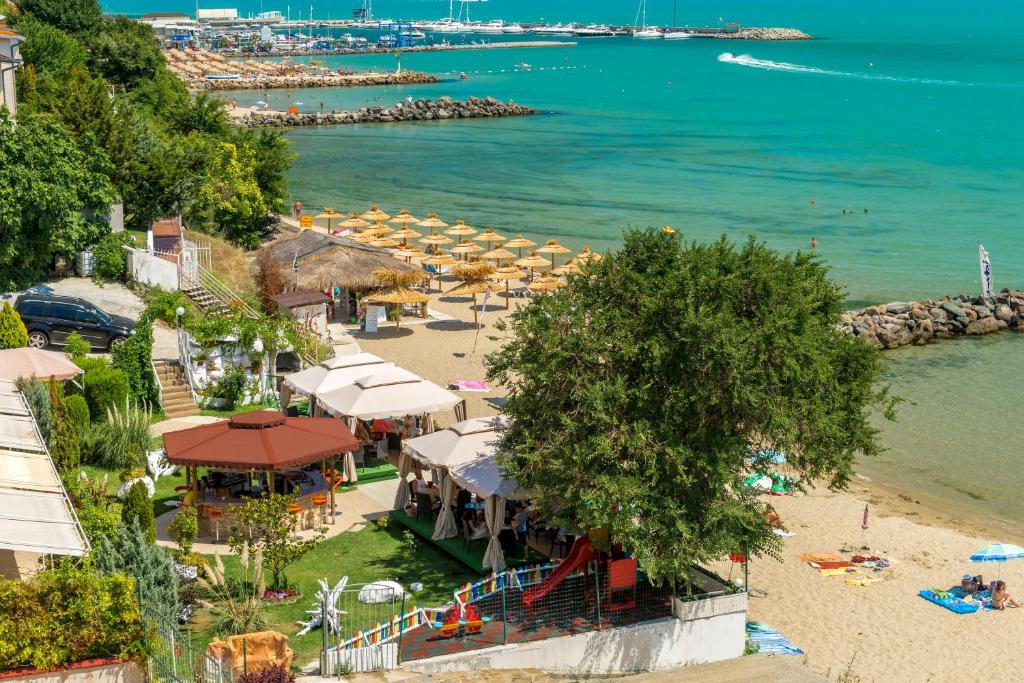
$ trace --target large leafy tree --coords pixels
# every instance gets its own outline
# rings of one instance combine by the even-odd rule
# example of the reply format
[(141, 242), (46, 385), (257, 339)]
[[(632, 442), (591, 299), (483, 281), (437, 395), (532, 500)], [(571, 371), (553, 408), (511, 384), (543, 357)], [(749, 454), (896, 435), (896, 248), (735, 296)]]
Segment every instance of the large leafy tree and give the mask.
[(96, 29), (103, 21), (102, 8), (97, 0), (18, 0), (16, 4), (21, 12), (26, 15), (44, 22), (71, 34), (85, 34)]
[(71, 254), (96, 240), (108, 228), (107, 224), (87, 217), (105, 215), (115, 195), (106, 173), (108, 166), (105, 154), (87, 137), (78, 144), (58, 122), (25, 116), (15, 127), (5, 110), (0, 110), (0, 289), (18, 288), (47, 273), (54, 254)]
[(270, 208), (265, 199), (255, 176), (255, 154), (251, 149), (223, 142), (217, 145), (209, 162), (204, 182), (199, 190), (191, 217), (191, 225), (209, 231), (220, 231), (228, 238), (248, 248), (253, 248), (259, 245), (265, 230), (271, 222), (268, 213)]
[(153, 80), (157, 72), (164, 64), (164, 58), (160, 51), (159, 43), (152, 29), (146, 25), (123, 16), (104, 19), (95, 33), (84, 37), (90, 47), (90, 54), (98, 72), (113, 85), (122, 87), (133, 88)]
[(776, 554), (779, 542), (764, 519), (764, 506), (743, 484), (744, 477), (766, 465), (750, 454), (769, 447), (787, 452), (791, 469), (806, 482), (820, 481), (832, 488), (843, 488), (850, 478), (856, 453), (875, 454), (880, 448), (869, 418), (876, 408), (891, 416), (893, 402), (876, 383), (882, 371), (877, 352), (838, 331), (844, 296), (818, 259), (808, 254), (781, 255), (752, 239), (739, 247), (723, 238), (713, 244), (685, 244), (678, 235), (651, 230), (626, 233), (622, 249), (591, 265), (566, 288), (518, 310), (499, 329), (508, 332), (507, 345), (487, 358), (488, 377), (506, 385), (510, 393), (504, 410), (513, 420), (503, 440), (510, 453), (502, 462), (508, 474), (537, 494), (543, 507), (555, 520), (582, 528), (607, 528), (611, 539), (630, 550), (650, 575), (667, 579), (686, 578), (690, 564), (711, 561), (746, 545), (755, 553)]
[(240, 554), (245, 546), (249, 545), (260, 552), (263, 560), (273, 574), (273, 588), (284, 588), (284, 570), (314, 548), (324, 537), (323, 532), (303, 540), (294, 535), (295, 519), (289, 509), (293, 501), (292, 497), (272, 493), (261, 497), (248, 499), (238, 513), (238, 524), (229, 529), (229, 544), (233, 552)]

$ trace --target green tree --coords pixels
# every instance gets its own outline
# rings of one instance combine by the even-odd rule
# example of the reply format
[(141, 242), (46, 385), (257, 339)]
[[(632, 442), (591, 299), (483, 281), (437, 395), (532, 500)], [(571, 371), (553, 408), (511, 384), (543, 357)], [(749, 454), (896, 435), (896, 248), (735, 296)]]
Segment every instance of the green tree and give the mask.
[(12, 307), (9, 302), (5, 301), (0, 312), (0, 349), (21, 348), (28, 346), (28, 335), (27, 330), (19, 315)]
[(293, 528), (295, 520), (288, 507), (293, 503), (293, 497), (272, 494), (256, 498), (250, 498), (242, 505), (238, 515), (237, 526), (232, 526), (229, 532), (229, 544), (233, 552), (239, 554), (252, 535), (251, 546), (261, 552), (264, 562), (271, 571), (274, 588), (282, 588), (285, 568), (312, 550), (325, 537), (322, 533), (307, 539), (299, 539), (294, 536)]
[(74, 394), (64, 397), (64, 404), (77, 437), (80, 441), (89, 429), (90, 425), (90, 418), (88, 405), (84, 397), (78, 394)]
[(268, 205), (255, 178), (254, 169), (255, 156), (252, 150), (230, 143), (220, 142), (215, 148), (192, 210), (191, 225), (209, 232), (217, 232), (245, 247), (254, 248), (260, 244), (264, 232), (271, 222)]
[(650, 576), (667, 579), (686, 578), (690, 565), (715, 560), (748, 544), (751, 553), (777, 554), (780, 544), (763, 517), (764, 506), (742, 482), (767, 464), (747, 456), (766, 447), (787, 452), (789, 468), (805, 483), (823, 482), (835, 490), (847, 485), (856, 453), (878, 454), (877, 433), (868, 419), (877, 408), (891, 418), (894, 401), (876, 384), (883, 370), (877, 351), (838, 331), (845, 296), (816, 257), (807, 254), (781, 255), (752, 239), (739, 248), (724, 238), (712, 244), (684, 244), (678, 235), (652, 230), (626, 233), (622, 249), (587, 267), (562, 291), (535, 299), (496, 327), (510, 334), (509, 344), (486, 359), (488, 378), (506, 384), (510, 394), (504, 411), (512, 421), (502, 440), (510, 455), (501, 460), (507, 473), (536, 494), (554, 519), (577, 527), (607, 529), (611, 540), (630, 550)]
[(121, 523), (121, 518), (117, 508), (107, 494), (107, 475), (89, 477), (85, 472), (80, 470), (77, 476), (68, 476), (63, 478), (64, 484), (86, 536), (93, 548), (98, 548), (104, 539), (112, 538)]
[(155, 542), (155, 525), (153, 508), (146, 485), (141, 481), (136, 481), (129, 489), (122, 508), (122, 522), (126, 525), (137, 524), (145, 533), (150, 543)]
[(73, 361), (85, 357), (91, 352), (92, 348), (88, 341), (76, 332), (72, 332), (65, 340), (65, 347), (64, 351), (66, 356)]
[(105, 223), (87, 219), (86, 214), (104, 216), (115, 195), (107, 176), (103, 172), (107, 167), (106, 155), (87, 136), (80, 147), (58, 122), (23, 116), (15, 128), (6, 110), (0, 109), (0, 251), (0, 289), (14, 289), (43, 277), (48, 272), (54, 254), (70, 255), (91, 243), (110, 227)]
[(94, 30), (103, 20), (102, 10), (97, 0), (18, 0), (17, 5), (22, 13), (71, 34), (82, 34)]
[(113, 367), (120, 369), (127, 375), (131, 398), (137, 403), (142, 403), (154, 409), (159, 407), (159, 391), (153, 373), (151, 362), (153, 339), (153, 326), (151, 316), (145, 312), (139, 319), (132, 335), (120, 345), (113, 348), (111, 354)]
[(271, 211), (278, 213), (286, 213), (288, 209), (286, 205), (289, 196), (286, 175), (295, 155), (290, 152), (287, 140), (277, 131), (263, 130), (235, 127), (233, 137), (236, 143), (254, 151), (253, 166), (254, 176), (262, 194)]
[(65, 78), (73, 69), (86, 69), (88, 54), (84, 47), (74, 38), (58, 28), (29, 16), (25, 16), (17, 21), (18, 31), (24, 35), (25, 39), (20, 48), (20, 55), (24, 62), (32, 66), (38, 75), (46, 74), (57, 79)]
[(79, 467), (80, 455), (78, 437), (62, 398), (58, 395), (55, 382), (51, 379), (49, 385), (50, 410), (52, 425), (52, 432), (50, 442), (50, 454), (59, 473), (64, 477)]
[(179, 611), (178, 587), (179, 581), (167, 552), (149, 540), (144, 529), (133, 521), (120, 527), (112, 537), (103, 540), (95, 552), (96, 567), (103, 574), (124, 574), (133, 577), (142, 602), (149, 610), (154, 611), (170, 623), (176, 621)]
[(151, 27), (123, 16), (117, 16), (104, 19), (95, 32), (82, 37), (88, 42), (91, 56), (97, 72), (115, 86), (133, 88), (153, 80), (158, 70), (165, 65), (157, 38)]
[(186, 558), (191, 554), (193, 543), (198, 535), (199, 529), (198, 518), (195, 508), (191, 506), (181, 506), (168, 526), (168, 532), (179, 545), (179, 557)]

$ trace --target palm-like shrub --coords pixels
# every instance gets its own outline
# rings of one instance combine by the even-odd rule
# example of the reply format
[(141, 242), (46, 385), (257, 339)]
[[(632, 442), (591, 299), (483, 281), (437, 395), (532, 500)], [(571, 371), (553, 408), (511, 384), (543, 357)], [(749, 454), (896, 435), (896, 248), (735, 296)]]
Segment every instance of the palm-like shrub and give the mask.
[(149, 429), (151, 414), (147, 408), (132, 407), (125, 397), (123, 410), (117, 407), (107, 408), (107, 422), (95, 425), (96, 439), (93, 449), (95, 463), (108, 469), (121, 470), (139, 465), (131, 462), (135, 447), (144, 454), (147, 450), (150, 442)]

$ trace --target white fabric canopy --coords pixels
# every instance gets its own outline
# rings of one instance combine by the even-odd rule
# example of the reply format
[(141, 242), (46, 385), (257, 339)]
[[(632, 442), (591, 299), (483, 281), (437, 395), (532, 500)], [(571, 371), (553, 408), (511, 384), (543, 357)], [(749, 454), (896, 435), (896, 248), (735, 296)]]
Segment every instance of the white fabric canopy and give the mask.
[(529, 497), (529, 493), (520, 487), (514, 479), (509, 479), (503, 472), (497, 461), (499, 453), (493, 453), (471, 461), (449, 467), (450, 478), (460, 487), (480, 497), (497, 496), (507, 499), (524, 500)]
[(476, 418), (453, 424), (446, 429), (403, 441), (403, 452), (421, 464), (434, 467), (450, 467), (460, 463), (469, 462), (499, 451), (500, 436), (497, 431), (506, 427), (507, 419), (501, 415), (482, 418)]
[(398, 367), (386, 368), (357, 380), (351, 385), (325, 393), (317, 395), (319, 405), (333, 414), (349, 416), (367, 420), (450, 410), (461, 401), (460, 397), (413, 373)]
[(441, 483), (440, 487), (442, 507), (436, 523), (434, 532), (432, 536), (432, 540), (440, 540), (454, 537), (458, 535), (458, 529), (452, 507), (455, 495), (455, 483), (450, 474), (440, 469)]
[(56, 472), (48, 455), (45, 451), (23, 451), (0, 448), (0, 487), (26, 489), (56, 493), (63, 493), (62, 484)]
[(2, 415), (0, 419), (0, 447), (9, 447), (21, 449), (44, 450), (44, 446), (36, 429), (34, 418), (30, 415)]
[(79, 556), (86, 554), (88, 547), (68, 501), (61, 493), (0, 489), (0, 548), (18, 551)]
[(412, 459), (403, 451), (399, 457), (399, 480), (394, 503), (392, 508), (398, 510), (403, 510), (409, 502), (409, 490), (407, 478), (412, 469)]
[(58, 380), (70, 379), (82, 373), (82, 369), (61, 353), (39, 349), (25, 347), (0, 350), (0, 378), (11, 380), (15, 380), (21, 377), (45, 380), (52, 376)]
[(387, 367), (394, 367), (394, 363), (388, 362), (376, 355), (364, 352), (333, 358), (313, 367), (285, 376), (282, 385), (290, 390), (289, 398), (295, 396), (322, 394), (350, 385), (359, 379)]
[(506, 565), (504, 555), (498, 537), (504, 521), (505, 500), (497, 496), (491, 496), (486, 499), (485, 508), (485, 519), (490, 536), (482, 563), (483, 568), (489, 568), (496, 572), (503, 570)]

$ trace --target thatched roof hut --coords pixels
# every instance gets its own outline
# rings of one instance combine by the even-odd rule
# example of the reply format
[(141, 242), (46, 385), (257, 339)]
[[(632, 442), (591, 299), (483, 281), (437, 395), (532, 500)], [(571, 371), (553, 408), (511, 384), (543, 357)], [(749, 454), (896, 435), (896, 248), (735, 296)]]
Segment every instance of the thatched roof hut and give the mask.
[[(356, 242), (346, 238), (327, 235), (311, 230), (302, 230), (297, 235), (281, 237), (262, 248), (269, 251), (271, 259), (282, 271), (284, 281), (289, 289), (309, 289), (326, 290), (335, 286), (354, 291), (363, 291), (383, 286), (373, 275), (375, 270), (386, 269), (414, 274), (419, 273), (426, 279), (427, 273), (419, 267), (395, 259), (388, 250)], [(293, 260), (297, 256), (299, 267), (297, 275), (292, 271)]]

